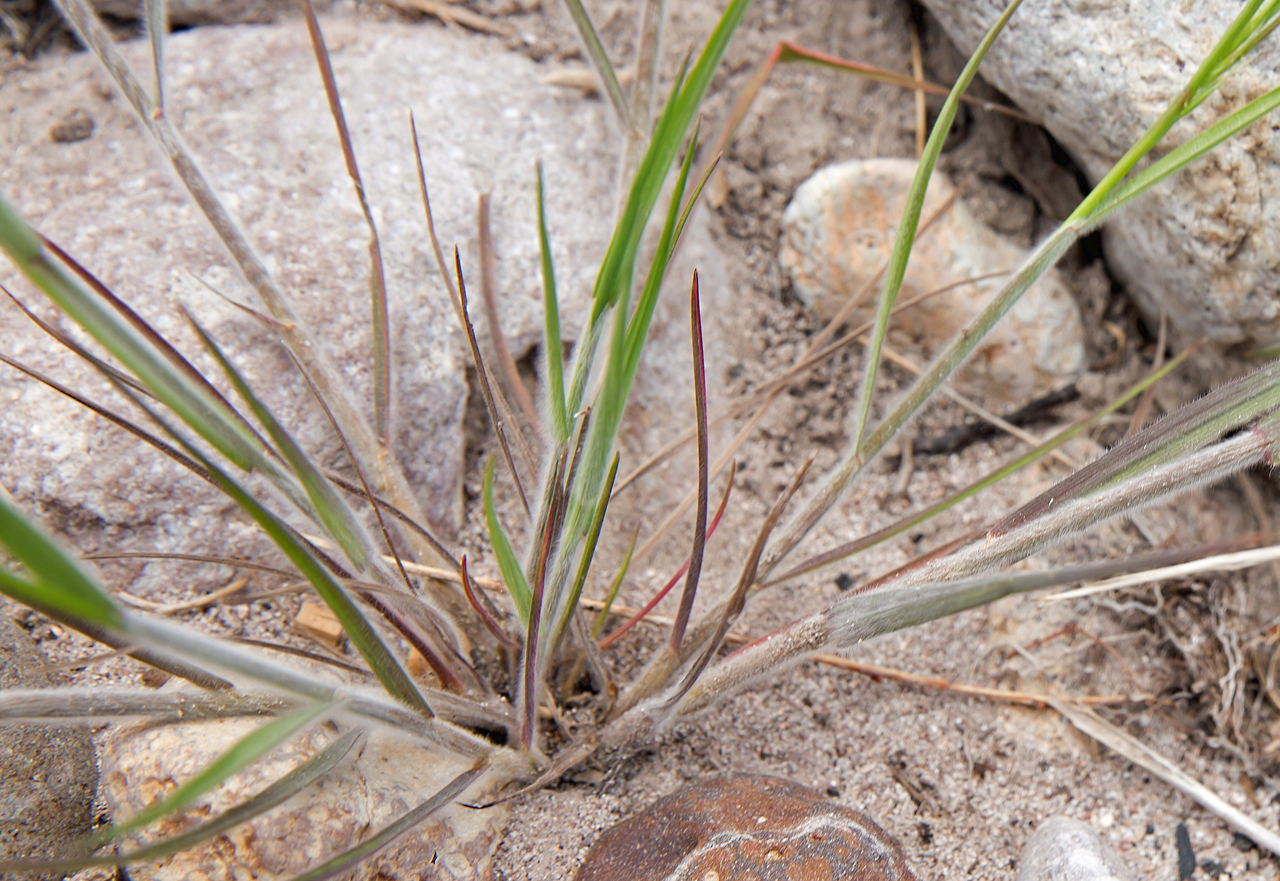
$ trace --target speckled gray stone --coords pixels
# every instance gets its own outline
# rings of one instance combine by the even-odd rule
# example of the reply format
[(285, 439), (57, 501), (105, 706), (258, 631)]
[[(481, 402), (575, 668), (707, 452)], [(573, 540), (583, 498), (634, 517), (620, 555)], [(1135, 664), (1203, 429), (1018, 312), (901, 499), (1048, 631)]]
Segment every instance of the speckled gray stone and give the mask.
[[(1188, 337), (1207, 336), (1221, 343), (1272, 341), (1280, 336), (1280, 165), (1280, 131), (1273, 113), (1181, 174), (1157, 187), (1107, 225), (1103, 238), (1109, 265), (1152, 319), (1165, 307), (1175, 327)], [(1088, 0), (1039, 0), (1021, 5), (983, 63), (982, 73), (1048, 129), (1081, 163), (1091, 180), (1097, 181), (1159, 115), (1180, 90), (1241, 7), (1231, 1), (1117, 3)], [(1158, 156), (1277, 84), (1280, 44), (1272, 36), (1211, 97), (1163, 141)], [(924, 0), (962, 51), (971, 52), (1005, 7), (1004, 0)]]

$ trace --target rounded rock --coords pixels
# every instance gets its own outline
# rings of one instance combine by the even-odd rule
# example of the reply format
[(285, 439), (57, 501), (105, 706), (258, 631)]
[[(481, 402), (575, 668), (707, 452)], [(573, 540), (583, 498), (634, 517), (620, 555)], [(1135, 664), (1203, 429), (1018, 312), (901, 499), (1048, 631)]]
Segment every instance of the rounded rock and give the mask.
[(698, 784), (661, 799), (647, 809), (607, 830), (591, 849), (575, 877), (577, 881), (726, 881), (737, 878), (758, 881), (915, 881), (898, 844), (866, 816), (826, 799), (819, 793), (778, 778), (743, 773)]

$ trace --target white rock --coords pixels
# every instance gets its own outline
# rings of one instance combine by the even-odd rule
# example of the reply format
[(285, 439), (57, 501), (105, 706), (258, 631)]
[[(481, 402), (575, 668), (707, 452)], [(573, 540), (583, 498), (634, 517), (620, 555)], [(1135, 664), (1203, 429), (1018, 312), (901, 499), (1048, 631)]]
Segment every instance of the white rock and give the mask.
[[(1155, 318), (1162, 306), (1185, 336), (1207, 336), (1221, 343), (1271, 341), (1280, 335), (1280, 155), (1280, 132), (1274, 113), (1154, 191), (1108, 224), (1103, 238), (1109, 263), (1148, 315)], [(1188, 3), (1111, 3), (1080, 0), (1039, 0), (1021, 6), (983, 63), (982, 73), (1045, 126), (1081, 163), (1092, 180), (1099, 180), (1175, 97), (1241, 6), (1222, 0)], [(1242, 63), (1220, 90), (1171, 132), (1159, 150), (1163, 153), (1277, 84), (1280, 44), (1272, 37)], [(924, 0), (962, 51), (971, 52), (1005, 4), (990, 0)]]
[(1131, 876), (1117, 855), (1088, 824), (1062, 816), (1054, 816), (1040, 824), (1025, 845), (1019, 860), (1016, 881), (1129, 881)]
[[(887, 263), (917, 163), (900, 159), (849, 160), (820, 170), (799, 187), (784, 215), (780, 259), (800, 297), (828, 320)], [(1022, 402), (1084, 369), (1083, 333), (1077, 305), (1052, 271), (1031, 288), (985, 339), (957, 376), (962, 388), (1006, 402)], [(958, 198), (916, 243), (900, 295), (900, 301), (970, 278), (1017, 268), (1027, 253), (974, 219)], [(975, 284), (963, 285), (902, 312), (891, 324), (890, 343), (922, 349), (925, 358), (936, 354), (975, 316), (1006, 279), (1002, 277)], [(926, 195), (921, 221), (929, 219), (955, 192), (944, 175), (935, 174)], [(873, 316), (878, 286), (854, 314), (857, 323)]]

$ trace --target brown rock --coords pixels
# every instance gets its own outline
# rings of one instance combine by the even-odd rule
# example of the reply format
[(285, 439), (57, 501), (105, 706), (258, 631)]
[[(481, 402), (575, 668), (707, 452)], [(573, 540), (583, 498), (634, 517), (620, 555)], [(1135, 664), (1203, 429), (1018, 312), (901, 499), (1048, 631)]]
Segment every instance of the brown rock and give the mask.
[(899, 846), (869, 818), (829, 800), (816, 792), (774, 777), (741, 774), (702, 783), (661, 799), (644, 811), (606, 831), (588, 853), (575, 881), (746, 881), (822, 881), (844, 879), (851, 881), (915, 881)]
[(93, 119), (80, 108), (74, 108), (58, 123), (50, 128), (50, 139), (57, 143), (72, 143), (88, 139), (92, 135), (95, 125)]

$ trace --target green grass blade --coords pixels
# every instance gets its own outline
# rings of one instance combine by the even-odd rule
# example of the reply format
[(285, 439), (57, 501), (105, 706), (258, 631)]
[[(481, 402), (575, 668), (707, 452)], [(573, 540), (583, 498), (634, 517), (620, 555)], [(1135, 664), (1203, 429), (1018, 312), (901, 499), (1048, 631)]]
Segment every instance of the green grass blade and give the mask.
[(620, 460), (620, 454), (615, 453), (611, 466), (603, 485), (580, 559), (578, 569), (554, 630), (551, 635), (553, 650), (559, 643), (567, 629), (573, 614), (576, 610), (594, 555), (610, 499)]
[(148, 806), (129, 819), (94, 834), (91, 839), (95, 847), (127, 833), (144, 827), (166, 815), (182, 810), (202, 795), (216, 788), (235, 774), (251, 765), (305, 729), (333, 712), (337, 704), (321, 703), (284, 715), (262, 725), (242, 738), (203, 769), (185, 781), (162, 799)]
[(830, 564), (893, 538), (931, 519), (938, 514), (998, 483), (1010, 475), (1045, 456), (1071, 439), (1090, 429), (1104, 418), (1141, 394), (1182, 363), (1191, 354), (1189, 348), (1127, 390), (1092, 416), (1077, 423), (954, 494), (885, 528), (817, 555), (767, 583), (766, 586), (794, 578)]
[(490, 459), (485, 472), (484, 480), (483, 499), (486, 521), (491, 544), (507, 589), (512, 598), (522, 622), (528, 626), (532, 599), (529, 586), (509, 539), (498, 518), (494, 504), (492, 491), (493, 485), (495, 460)]
[(125, 635), (118, 627), (104, 625), (88, 618), (67, 613), (66, 609), (74, 607), (75, 600), (52, 594), (44, 585), (30, 581), (0, 567), (0, 593), (35, 610), (57, 622), (143, 663), (187, 681), (199, 688), (224, 692), (233, 689), (233, 684), (202, 669), (176, 660), (165, 653), (135, 647), (138, 641)]
[(303, 509), (316, 517), (354, 565), (363, 570), (372, 558), (369, 548), (369, 539), (351, 510), (318, 468), (257, 396), (214, 340), (189, 314), (188, 320), (242, 399), (266, 430), (299, 481), (310, 504)]
[[(42, 235), (42, 243), (94, 293), (110, 306), (185, 377), (233, 415), (269, 454), (274, 455), (264, 440), (248, 422), (194, 366), (172, 345), (147, 322), (89, 271), (55, 243)], [(28, 309), (10, 293), (6, 291), (27, 317), (73, 352), (102, 371), (111, 375), (117, 381), (123, 381), (151, 396), (139, 383), (105, 364), (69, 337), (42, 320)]]
[(620, 367), (629, 378), (621, 391), (624, 402), (630, 383), (630, 378), (634, 377), (666, 272), (672, 256), (681, 219), (687, 217), (687, 210), (682, 212), (684, 194), (698, 144), (699, 128), (696, 124), (677, 177), (662, 231), (639, 300), (626, 328), (624, 359)]
[(637, 526), (620, 567), (610, 587), (603, 604), (592, 627), (591, 633), (592, 639), (598, 639), (601, 630), (608, 616), (621, 584), (625, 578), (637, 543), (639, 526)]
[(486, 762), (480, 762), (458, 775), (439, 791), (416, 807), (346, 852), (295, 878), (291, 881), (324, 881), (342, 874), (361, 862), (371, 857), (454, 801), (485, 772), (488, 766)]
[(1201, 157), (1210, 150), (1280, 107), (1280, 86), (1260, 96), (1154, 162), (1118, 188), (1088, 216), (1088, 224), (1092, 227), (1160, 182)]
[(589, 17), (580, 0), (564, 0), (566, 6), (577, 27), (593, 66), (602, 80), (605, 92), (614, 108), (620, 122), (625, 129), (635, 135), (635, 127), (632, 121), (628, 103), (613, 66)]
[(1210, 89), (1209, 84), (1220, 78), (1224, 68), (1230, 67), (1228, 61), (1247, 39), (1252, 30), (1256, 30), (1255, 17), (1262, 4), (1262, 0), (1247, 0), (1233, 21), (1227, 28), (1191, 77), (1184, 91), (1186, 96), (1185, 102), (1191, 105), (1197, 95)]
[[(86, 619), (104, 627), (118, 629), (123, 621), (115, 603), (95, 583), (85, 571), (48, 536), (26, 519), (4, 490), (0, 490), (0, 541), (35, 580), (31, 581), (6, 572), (0, 589), (18, 601), (34, 605), (51, 605), (73, 617)], [(30, 603), (28, 598), (39, 602)]]
[(569, 426), (565, 399), (563, 357), (560, 327), (558, 297), (550, 242), (546, 219), (545, 193), (541, 162), (536, 166), (537, 208), (544, 300), (544, 349), (548, 404), (550, 411), (549, 422), (557, 447), (568, 443)]
[(960, 104), (960, 96), (971, 84), (985, 56), (1020, 4), (1021, 0), (1013, 0), (988, 31), (969, 59), (946, 99), (931, 131), (906, 198), (902, 220), (899, 225), (879, 300), (871, 337), (865, 348), (863, 378), (854, 412), (853, 447), (859, 448), (867, 427), (874, 387), (889, 320), (901, 288), (914, 242), (929, 181)]
[(428, 717), (434, 715), (420, 692), (351, 598), (284, 521), (268, 510), (198, 449), (187, 442), (165, 422), (152, 414), (155, 419), (186, 449), (187, 453), (206, 469), (225, 493), (255, 521), (313, 587), (332, 611), (354, 646), (364, 659), (386, 691), (393, 697)]
[(86, 290), (57, 264), (50, 260), (39, 239), (8, 203), (0, 196), (0, 245), (23, 273), (46, 293), (50, 299), (94, 337), (142, 381), (152, 393), (194, 430), (240, 468), (247, 470), (254, 468), (268, 474), (275, 471), (257, 440), (232, 414), (201, 390), (197, 388), (106, 304)]
[(679, 81), (656, 126), (649, 147), (640, 163), (626, 203), (618, 221), (595, 286), (596, 305), (593, 311), (592, 323), (629, 288), (640, 241), (667, 174), (731, 38), (750, 4), (750, 0), (731, 0), (688, 77)]
[[(676, 228), (681, 216), (682, 202), (696, 148), (696, 127), (675, 185), (662, 230), (641, 296), (629, 321), (626, 315), (628, 298), (624, 293), (616, 305), (609, 358), (602, 387), (596, 398), (582, 467), (571, 490), (571, 502), (567, 518), (568, 534), (575, 537), (587, 531), (587, 519), (597, 497), (608, 457), (612, 454), (615, 438), (640, 359), (667, 267), (673, 252)], [(577, 546), (567, 542), (561, 549), (572, 552)], [(558, 590), (554, 599), (559, 602)]]

